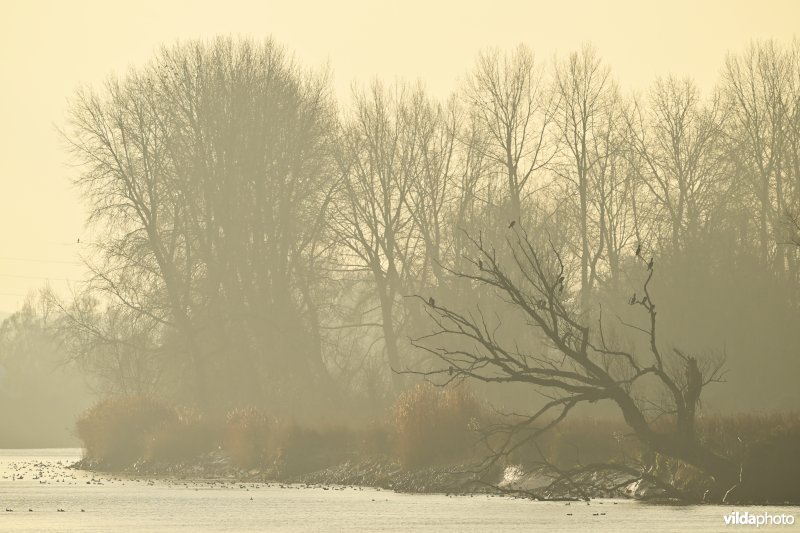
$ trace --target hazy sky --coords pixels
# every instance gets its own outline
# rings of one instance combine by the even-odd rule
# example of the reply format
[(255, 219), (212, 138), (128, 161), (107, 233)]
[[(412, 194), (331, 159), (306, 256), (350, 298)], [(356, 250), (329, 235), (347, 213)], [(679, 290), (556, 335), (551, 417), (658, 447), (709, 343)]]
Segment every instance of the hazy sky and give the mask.
[(83, 227), (85, 213), (70, 182), (74, 172), (55, 127), (64, 124), (66, 100), (80, 84), (99, 85), (106, 76), (146, 62), (158, 46), (178, 40), (225, 34), (259, 37), (271, 34), (308, 66), (331, 65), (337, 92), (346, 97), (353, 79), (422, 79), (433, 94), (446, 97), (473, 63), (476, 53), (488, 45), (508, 49), (524, 41), (544, 60), (571, 52), (586, 40), (594, 43), (625, 91), (645, 88), (655, 76), (671, 73), (692, 76), (705, 91), (714, 85), (727, 50), (741, 51), (751, 39), (774, 38), (788, 42), (800, 28), (800, 1), (634, 1), (628, 2), (482, 1), (472, 2), (417, 1), (219, 2), (180, 1), (76, 2), (1, 1), (0, 20), (0, 311), (14, 311), (26, 293), (50, 280), (53, 286), (64, 291), (69, 281), (83, 277), (78, 254), (87, 252), (88, 233)]

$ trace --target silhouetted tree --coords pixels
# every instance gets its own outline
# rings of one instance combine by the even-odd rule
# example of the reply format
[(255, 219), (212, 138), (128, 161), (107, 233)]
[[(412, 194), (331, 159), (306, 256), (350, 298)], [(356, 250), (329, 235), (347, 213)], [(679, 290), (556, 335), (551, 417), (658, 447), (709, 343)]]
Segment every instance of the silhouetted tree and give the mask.
[(147, 67), (132, 70), (126, 78), (108, 81), (104, 92), (81, 91), (71, 105), (72, 130), (64, 133), (84, 171), (77, 181), (91, 207), (90, 218), (102, 230), (99, 248), (101, 260), (93, 266), (92, 288), (133, 311), (133, 317), (153, 321), (165, 330), (160, 339), (170, 339), (170, 349), (161, 352), (184, 362), (195, 402), (220, 406), (232, 401), (259, 402), (289, 397), (288, 382), (325, 383), (327, 376), (323, 360), (314, 293), (321, 278), (315, 270), (333, 187), (326, 179), (331, 159), (332, 108), (325, 78), (302, 71), (276, 43), (223, 38), (208, 42), (191, 42), (163, 50)]
[(608, 67), (603, 64), (594, 48), (586, 44), (579, 52), (575, 52), (556, 66), (555, 75), (555, 90), (558, 96), (556, 122), (561, 142), (561, 157), (553, 167), (556, 174), (569, 184), (568, 193), (577, 193), (577, 212), (575, 216), (579, 243), (576, 255), (580, 262), (580, 277), (581, 297), (584, 307), (588, 308), (591, 291), (598, 275), (597, 264), (607, 245), (605, 241), (606, 235), (600, 228), (605, 224), (605, 201), (595, 202), (596, 212), (593, 208), (592, 196), (597, 193), (597, 181), (612, 169), (606, 164), (618, 148), (614, 131), (620, 118), (617, 110), (618, 102), (618, 92)]
[(708, 104), (701, 101), (698, 90), (690, 80), (681, 80), (672, 77), (658, 80), (650, 91), (648, 106), (635, 109), (630, 126), (632, 150), (642, 159), (643, 182), (659, 211), (654, 221), (666, 223), (666, 227), (658, 230), (656, 234), (667, 239), (671, 249), (676, 252), (697, 240), (700, 231), (725, 192), (724, 174), (732, 170), (723, 159), (722, 145), (723, 139), (721, 128), (723, 120), (719, 99), (714, 97)]
[(533, 52), (527, 47), (520, 45), (512, 53), (503, 55), (497, 50), (488, 50), (479, 54), (476, 64), (465, 85), (464, 98), (477, 118), (486, 140), (480, 145), (486, 158), (492, 162), (495, 169), (502, 169), (500, 174), (505, 182), (510, 209), (507, 215), (510, 220), (521, 220), (524, 214), (523, 204), (530, 192), (530, 183), (537, 172), (543, 169), (554, 155), (553, 137), (549, 133), (555, 110), (551, 91), (545, 80), (542, 68), (536, 64)]
[[(676, 349), (666, 350), (658, 335), (656, 306), (649, 289), (655, 271), (648, 267), (641, 290), (629, 302), (644, 311), (644, 323), (626, 325), (629, 335), (644, 335), (646, 342), (642, 345), (628, 338), (621, 342), (619, 332), (612, 336), (601, 313), (596, 325), (586, 325), (582, 317), (582, 308), (574, 294), (562, 290), (563, 265), (557, 253), (541, 254), (521, 228), (506, 240), (512, 258), (503, 263), (495, 249), (478, 238), (474, 243), (482, 262), (477, 272), (459, 272), (454, 274), (494, 290), (495, 297), (509, 303), (503, 319), (488, 315), (480, 307), (457, 311), (441, 301), (427, 307), (435, 327), (433, 332), (416, 340), (414, 344), (439, 359), (442, 367), (429, 371), (416, 372), (445, 383), (465, 379), (491, 383), (523, 383), (531, 386), (546, 399), (542, 406), (516, 423), (495, 451), (494, 458), (502, 457), (557, 425), (581, 404), (607, 400), (614, 404), (637, 437), (651, 450), (695, 466), (715, 479), (720, 496), (739, 481), (737, 466), (702, 443), (695, 431), (696, 407), (703, 387), (721, 378), (722, 360), (699, 361)], [(513, 316), (520, 316), (543, 342), (543, 348), (529, 350), (503, 327)]]

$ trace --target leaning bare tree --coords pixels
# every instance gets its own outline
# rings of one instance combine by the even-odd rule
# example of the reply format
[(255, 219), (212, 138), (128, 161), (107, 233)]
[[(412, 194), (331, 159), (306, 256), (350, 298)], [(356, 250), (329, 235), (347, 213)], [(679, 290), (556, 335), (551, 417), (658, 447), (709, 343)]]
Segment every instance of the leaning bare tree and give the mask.
[[(612, 402), (639, 440), (652, 451), (693, 466), (710, 476), (720, 496), (739, 482), (739, 467), (702, 443), (695, 430), (696, 409), (704, 386), (721, 379), (722, 360), (700, 360), (677, 349), (665, 349), (658, 334), (656, 305), (652, 296), (653, 262), (636, 253), (645, 274), (642, 286), (627, 302), (642, 313), (641, 322), (618, 320), (622, 327), (643, 338), (626, 343), (620, 342), (621, 334), (613, 335), (601, 312), (595, 325), (587, 325), (579, 300), (570, 288), (560, 256), (553, 247), (547, 255), (540, 252), (524, 230), (516, 226), (506, 240), (509, 253), (501, 253), (478, 237), (471, 239), (477, 251), (471, 272), (452, 272), (467, 283), (490, 288), (510, 308), (503, 318), (480, 307), (462, 312), (430, 299), (425, 304), (434, 324), (432, 332), (414, 341), (415, 345), (429, 352), (442, 364), (429, 371), (418, 372), (435, 381), (474, 380), (490, 383), (522, 383), (531, 385), (548, 400), (540, 408), (513, 426), (493, 449), (492, 459), (504, 457), (526, 442), (530, 443), (563, 420), (580, 404), (605, 400)], [(542, 342), (536, 349), (527, 350), (519, 344), (518, 334), (509, 336), (503, 322), (516, 322), (520, 318)], [(630, 468), (618, 465), (618, 474), (631, 474)], [(640, 472), (638, 479), (649, 477), (647, 472)]]

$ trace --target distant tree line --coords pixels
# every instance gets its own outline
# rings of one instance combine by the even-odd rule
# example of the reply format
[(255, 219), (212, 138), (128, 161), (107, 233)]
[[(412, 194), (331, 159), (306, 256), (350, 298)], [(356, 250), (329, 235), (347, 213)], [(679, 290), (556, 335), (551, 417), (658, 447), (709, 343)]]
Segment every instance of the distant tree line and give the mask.
[(76, 363), (68, 359), (60, 335), (55, 334), (55, 324), (60, 318), (59, 309), (50, 303), (47, 297), (38, 294), (29, 296), (20, 309), (0, 322), (0, 428), (0, 448), (26, 448), (46, 446), (74, 446), (77, 440), (74, 435), (73, 420), (75, 413), (85, 409), (93, 399), (86, 387), (83, 373)]
[[(61, 306), (61, 324), (72, 356), (110, 392), (166, 394), (211, 410), (247, 404), (318, 411), (357, 397), (382, 406), (414, 378), (395, 371), (435, 369), (436, 357), (413, 344), (436, 329), (429, 315), (438, 302), (465, 309), (476, 306), (503, 323), (504, 339), (534, 348), (547, 345), (482, 284), (461, 274), (491, 267), (480, 243), (498, 243), (493, 261), (512, 265), (514, 248), (500, 245), (516, 234), (561, 262), (550, 292), (569, 305), (569, 316), (588, 324), (603, 307), (624, 319), (654, 261), (659, 273), (651, 287), (665, 309), (664, 342), (680, 339), (696, 347), (718, 346), (745, 331), (763, 347), (799, 347), (800, 341), (785, 334), (796, 329), (800, 275), (796, 221), (800, 211), (800, 43), (757, 42), (725, 59), (718, 86), (703, 96), (691, 79), (660, 77), (644, 94), (626, 95), (591, 45), (550, 63), (539, 61), (528, 47), (481, 52), (463, 84), (445, 101), (430, 97), (422, 84), (372, 82), (355, 88), (349, 101), (336, 103), (326, 72), (304, 69), (277, 42), (223, 38), (163, 48), (149, 63), (74, 96), (64, 136), (82, 169), (77, 181), (99, 236), (86, 289)], [(762, 355), (746, 351), (739, 368), (758, 368)]]

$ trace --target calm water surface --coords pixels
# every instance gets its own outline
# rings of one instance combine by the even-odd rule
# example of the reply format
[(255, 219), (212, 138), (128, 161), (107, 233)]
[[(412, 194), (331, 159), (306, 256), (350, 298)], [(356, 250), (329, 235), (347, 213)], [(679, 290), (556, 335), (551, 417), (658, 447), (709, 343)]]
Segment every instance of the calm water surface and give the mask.
[[(409, 495), (371, 489), (332, 487), (304, 488), (271, 484), (169, 481), (131, 478), (71, 470), (66, 467), (80, 458), (80, 449), (41, 449), (37, 450), (0, 450), (0, 531), (248, 531), (313, 531), (326, 530), (371, 531), (423, 530), (436, 531), (487, 531), (510, 530), (541, 531), (719, 531), (756, 529), (745, 526), (725, 526), (722, 518), (734, 508), (714, 506), (655, 506), (626, 501), (603, 500), (569, 505), (488, 496), (452, 497), (441, 495)], [(751, 507), (735, 508), (752, 513), (787, 513), (800, 520), (800, 507)], [(800, 525), (762, 528), (758, 530), (800, 531)]]

